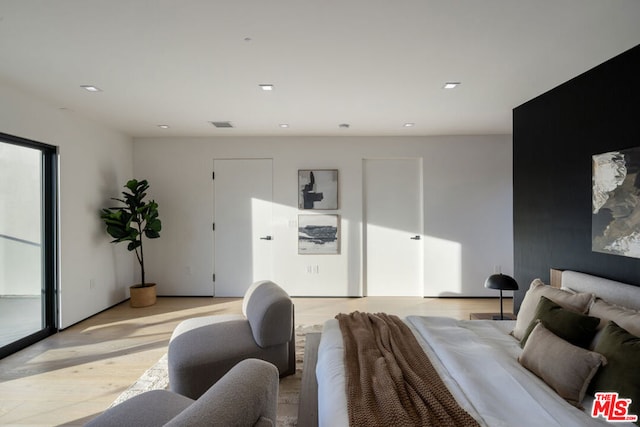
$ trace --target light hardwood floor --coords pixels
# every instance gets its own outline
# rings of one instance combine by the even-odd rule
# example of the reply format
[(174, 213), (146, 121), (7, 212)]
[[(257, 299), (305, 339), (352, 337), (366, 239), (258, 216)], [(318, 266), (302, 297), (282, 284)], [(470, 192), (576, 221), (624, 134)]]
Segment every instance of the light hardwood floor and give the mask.
[[(198, 316), (241, 312), (241, 299), (221, 298), (161, 297), (153, 307), (132, 309), (125, 302), (94, 316), (5, 359), (0, 360), (0, 426), (34, 426), (81, 425), (105, 409), (147, 369), (151, 366), (166, 352), (169, 338), (176, 325), (184, 319)], [(452, 298), (441, 299), (401, 297), (369, 297), (365, 298), (294, 298), (296, 313), (296, 325), (320, 324), (340, 312), (362, 311), (367, 312), (384, 312), (401, 316), (412, 314), (441, 316), (468, 319), (471, 312), (499, 312), (498, 299), (474, 299)], [(512, 312), (512, 299), (505, 299), (505, 312)]]

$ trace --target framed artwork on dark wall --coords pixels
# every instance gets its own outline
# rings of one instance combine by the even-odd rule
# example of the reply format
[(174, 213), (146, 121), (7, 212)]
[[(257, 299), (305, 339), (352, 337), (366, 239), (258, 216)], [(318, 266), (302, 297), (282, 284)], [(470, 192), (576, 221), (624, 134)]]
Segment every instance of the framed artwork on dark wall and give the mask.
[(592, 159), (592, 251), (597, 252), (618, 255), (635, 258), (640, 258), (640, 147), (626, 149), (593, 155)]
[(319, 214), (315, 215), (301, 214), (298, 217), (298, 254), (339, 254), (340, 250), (339, 231), (339, 215), (331, 214)]
[(298, 170), (298, 205), (299, 209), (332, 210), (338, 209), (338, 170), (333, 169), (329, 170)]

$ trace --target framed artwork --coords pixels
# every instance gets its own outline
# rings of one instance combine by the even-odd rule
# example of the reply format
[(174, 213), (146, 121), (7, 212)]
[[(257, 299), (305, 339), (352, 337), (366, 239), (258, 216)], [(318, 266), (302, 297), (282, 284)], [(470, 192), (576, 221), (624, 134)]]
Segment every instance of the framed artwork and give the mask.
[(298, 216), (298, 254), (339, 254), (340, 245), (339, 244), (339, 215), (330, 214), (308, 215), (302, 214)]
[(599, 154), (592, 156), (592, 250), (596, 252), (618, 255), (635, 258), (640, 258), (640, 196), (640, 147)]
[(338, 170), (299, 170), (298, 175), (299, 209), (334, 210), (338, 209)]

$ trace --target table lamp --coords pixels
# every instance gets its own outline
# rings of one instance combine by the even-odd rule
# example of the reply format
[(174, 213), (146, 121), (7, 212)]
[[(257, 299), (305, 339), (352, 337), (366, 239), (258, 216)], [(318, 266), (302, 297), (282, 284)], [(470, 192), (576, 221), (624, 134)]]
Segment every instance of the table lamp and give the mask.
[(518, 290), (518, 285), (516, 281), (511, 277), (507, 275), (499, 274), (493, 274), (487, 278), (485, 282), (484, 287), (490, 289), (498, 289), (500, 292), (500, 317), (494, 316), (494, 320), (504, 320), (503, 307), (503, 290)]

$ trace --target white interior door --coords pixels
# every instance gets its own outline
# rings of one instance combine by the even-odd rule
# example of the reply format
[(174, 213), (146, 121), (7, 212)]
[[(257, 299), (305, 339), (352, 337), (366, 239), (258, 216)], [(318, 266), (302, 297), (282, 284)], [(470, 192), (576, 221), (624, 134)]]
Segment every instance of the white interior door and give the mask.
[(424, 289), (423, 254), (423, 240), (422, 159), (365, 159), (363, 166), (365, 241), (364, 270), (365, 296), (423, 296)]
[(245, 292), (255, 280), (271, 280), (273, 263), (272, 248), (272, 159), (215, 159), (214, 164), (214, 221), (215, 225), (214, 238), (214, 296), (243, 296)]

